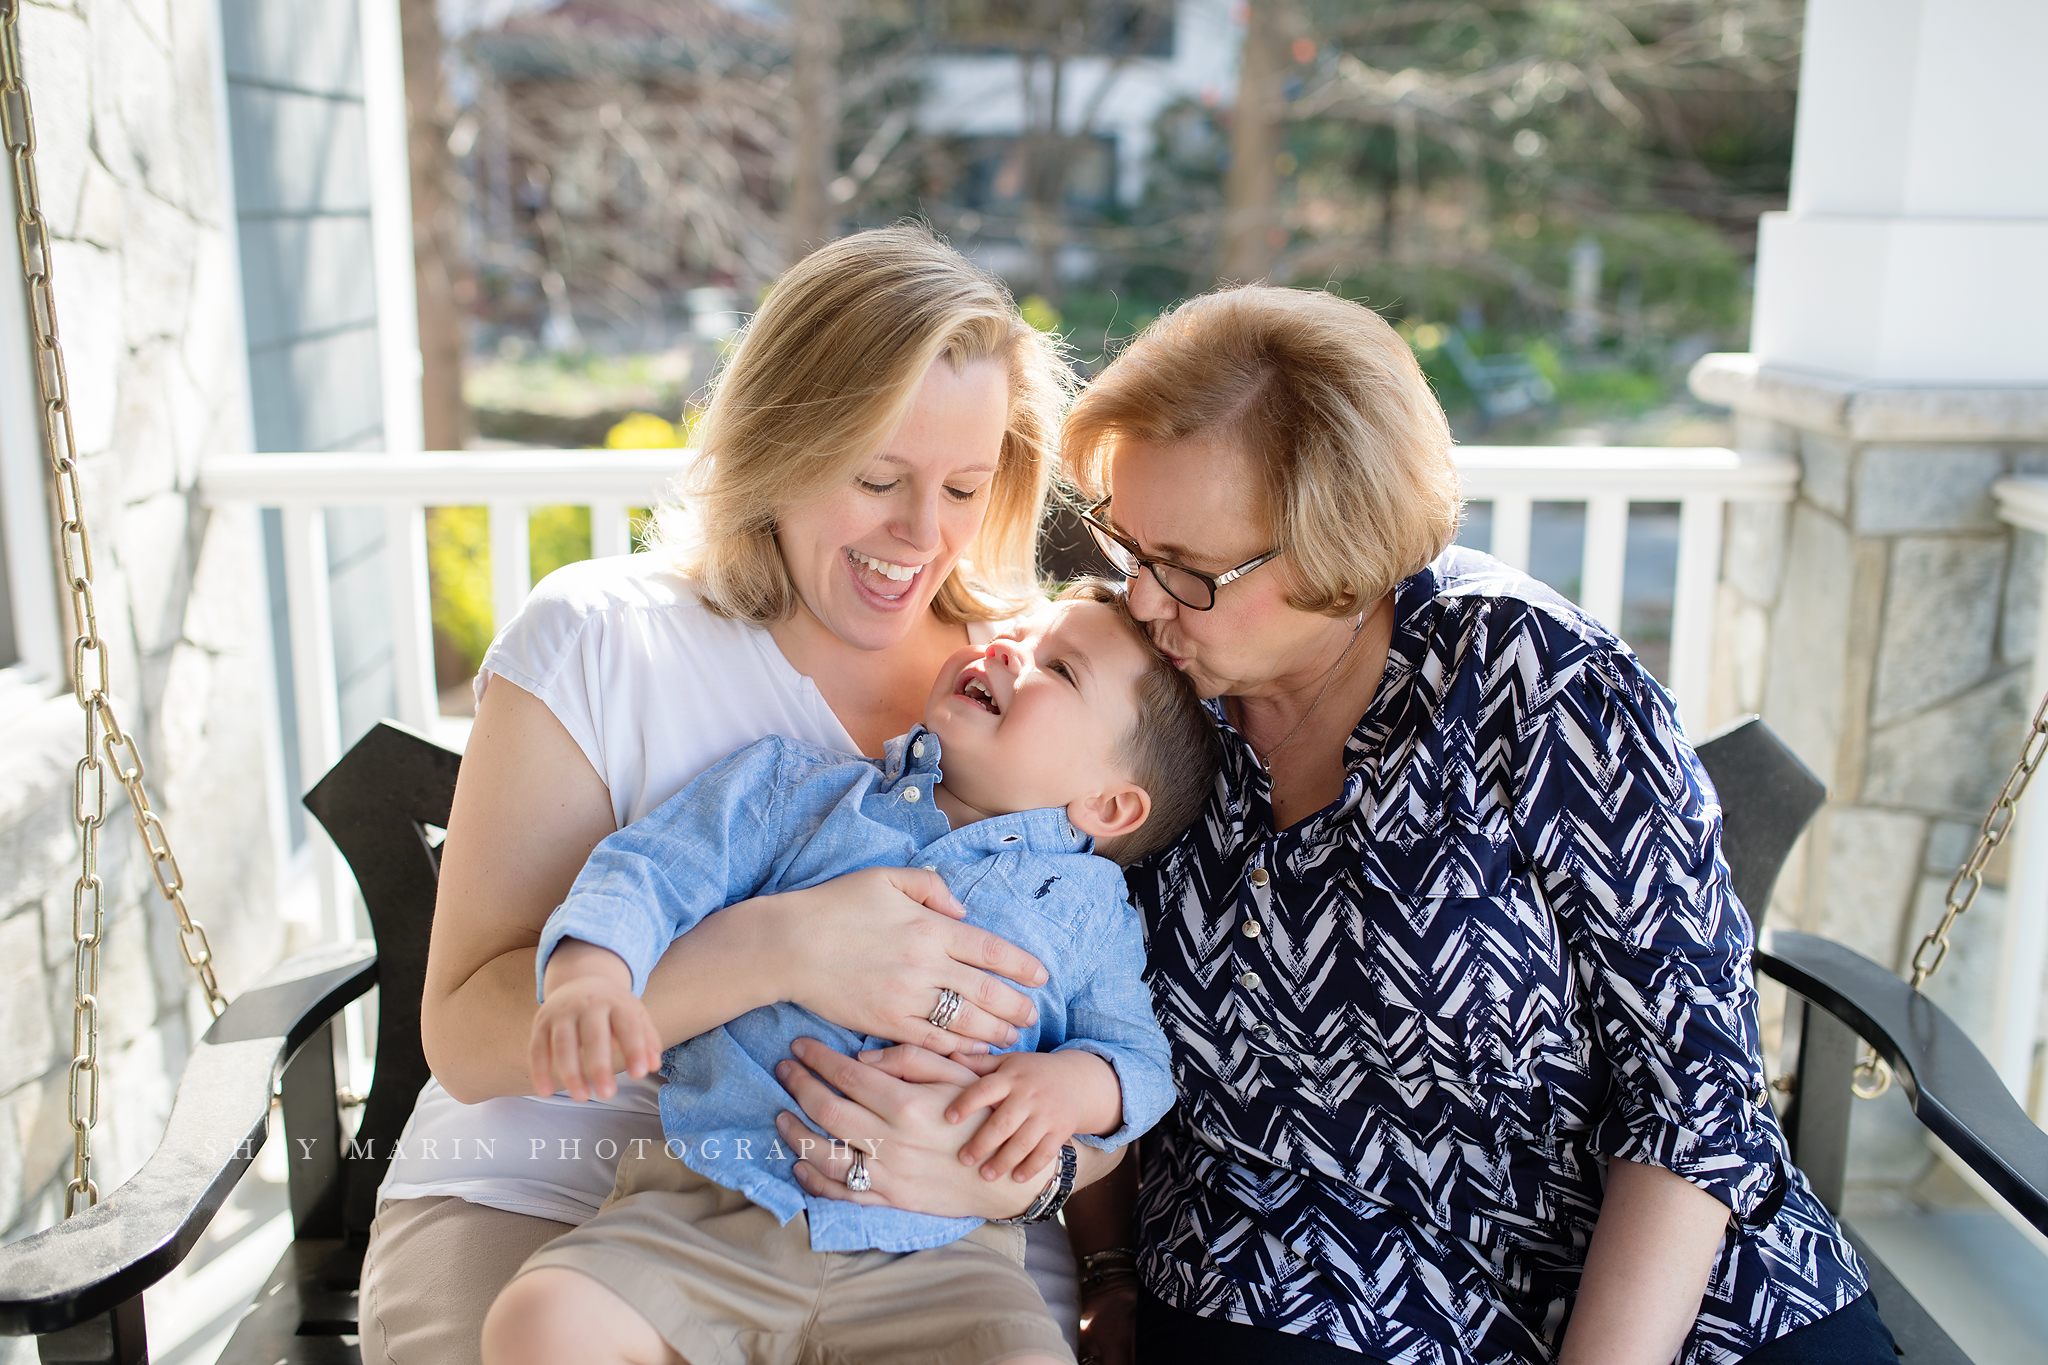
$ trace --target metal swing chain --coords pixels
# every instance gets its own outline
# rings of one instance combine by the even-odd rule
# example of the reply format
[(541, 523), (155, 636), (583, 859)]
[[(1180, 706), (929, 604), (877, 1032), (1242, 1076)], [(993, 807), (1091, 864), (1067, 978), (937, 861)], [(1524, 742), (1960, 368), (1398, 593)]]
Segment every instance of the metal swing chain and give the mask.
[(121, 727), (113, 707), (107, 648), (98, 631), (93, 592), (93, 567), (51, 282), (50, 232), (40, 208), (32, 108), (21, 61), (18, 20), (21, 0), (0, 0), (0, 127), (11, 162), (18, 211), (16, 231), (28, 297), (44, 446), (53, 480), (60, 552), (75, 628), (71, 654), (73, 692), (85, 716), (84, 754), (74, 773), (73, 816), (81, 835), (80, 871), (73, 890), (74, 976), (73, 1056), (69, 1076), (69, 1122), (74, 1134), (73, 1172), (65, 1191), (66, 1218), (97, 1203), (99, 1191), (91, 1175), (91, 1132), (98, 1119), (101, 1074), (98, 1054), (100, 953), (105, 925), (104, 886), (98, 871), (99, 833), (105, 819), (107, 768), (127, 792), (137, 829), (150, 856), (153, 880), (176, 914), (181, 953), (195, 973), (214, 1018), (227, 1006), (214, 971), (207, 933), (190, 915), (183, 896), (184, 883), (164, 825), (150, 806), (144, 786), (144, 763), (132, 736)]
[[(2048, 695), (2044, 695), (2024, 740), (2020, 758), (1981, 823), (1976, 844), (1947, 887), (1943, 914), (1934, 928), (1923, 937), (1912, 956), (1910, 986), (1915, 992), (1941, 967), (1949, 951), (1949, 934), (1958, 917), (1969, 911), (1983, 885), (1986, 865), (2013, 828), (2017, 805), (2034, 774), (2048, 754)], [(1852, 1075), (1852, 1091), (1858, 1098), (1873, 1099), (1887, 1092), (1892, 1082), (1891, 1069), (1867, 1042)]]

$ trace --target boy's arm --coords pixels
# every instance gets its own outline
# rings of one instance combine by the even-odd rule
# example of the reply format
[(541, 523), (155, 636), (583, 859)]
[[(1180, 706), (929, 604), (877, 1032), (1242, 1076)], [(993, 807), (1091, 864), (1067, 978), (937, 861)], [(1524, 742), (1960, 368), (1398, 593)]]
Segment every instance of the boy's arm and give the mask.
[(580, 940), (615, 953), (629, 971), (629, 989), (636, 997), (646, 989), (647, 974), (675, 940), (713, 911), (755, 892), (768, 872), (780, 841), (777, 814), (785, 784), (779, 777), (786, 747), (772, 736), (735, 752), (703, 773), (655, 811), (600, 841), (564, 900), (549, 917), (536, 953), (536, 987), (545, 1001), (550, 960), (564, 939)]
[(1065, 1039), (1053, 1040), (1057, 1052), (1088, 1052), (1110, 1064), (1120, 1085), (1122, 1122), (1113, 1131), (1080, 1130), (1080, 1141), (1107, 1151), (1135, 1140), (1161, 1120), (1176, 1102), (1170, 1047), (1158, 1022), (1144, 974), (1146, 959), (1142, 919), (1128, 900), (1120, 870), (1108, 876), (1110, 904), (1093, 904), (1088, 913), (1092, 932), (1083, 936), (1082, 948), (1092, 968), (1068, 1003)]
[[(1002, 1055), (994, 1060), (994, 1069), (963, 1094), (948, 1113), (962, 1117), (984, 1106), (995, 1106), (990, 1119), (961, 1152), (963, 1162), (982, 1162), (990, 1179), (1010, 1172), (1027, 1181), (1070, 1138), (1108, 1152), (1129, 1143), (1159, 1121), (1175, 1101), (1168, 1044), (1153, 1011), (1144, 977), (1143, 923), (1124, 896), (1122, 877), (1105, 865), (1103, 878), (1075, 879), (1092, 902), (1083, 912), (1093, 932), (1081, 934), (1072, 959), (1091, 968), (1066, 1003), (1064, 1037), (1043, 1036), (1040, 1045), (1053, 1047), (1051, 1053)], [(1064, 1131), (1026, 1146), (1023, 1135), (1042, 1125)]]
[(536, 1095), (546, 1096), (563, 1090), (580, 1103), (593, 1097), (610, 1098), (617, 1090), (612, 1070), (613, 1056), (623, 1059), (625, 1071), (636, 1077), (647, 1075), (660, 1064), (660, 1038), (643, 1003), (633, 994), (631, 972), (624, 960), (608, 949), (574, 938), (561, 941), (545, 967), (545, 997), (537, 1012), (529, 1046), (529, 1065)]

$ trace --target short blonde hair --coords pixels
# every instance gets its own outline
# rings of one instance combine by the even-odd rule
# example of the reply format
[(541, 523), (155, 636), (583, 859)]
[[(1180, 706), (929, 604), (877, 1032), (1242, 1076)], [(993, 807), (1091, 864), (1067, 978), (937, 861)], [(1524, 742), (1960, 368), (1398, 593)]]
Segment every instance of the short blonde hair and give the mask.
[(949, 623), (1013, 616), (1035, 593), (1036, 530), (1054, 473), (1056, 429), (1073, 387), (1057, 343), (1022, 321), (1006, 288), (915, 223), (850, 235), (816, 251), (780, 277), (720, 377), (698, 428), (701, 452), (682, 482), (682, 501), (657, 510), (654, 539), (697, 583), (707, 605), (722, 616), (765, 624), (788, 617), (799, 600), (775, 540), (777, 515), (850, 479), (905, 417), (929, 367), (942, 358), (957, 370), (980, 360), (998, 360), (1007, 370), (1009, 399), (1004, 436), (981, 529), (934, 598), (933, 611)]
[(1407, 344), (1372, 310), (1324, 292), (1265, 286), (1222, 290), (1187, 302), (1150, 325), (1084, 392), (1068, 418), (1062, 441), (1067, 466), (1084, 493), (1099, 497), (1109, 491), (1108, 464), (1122, 439), (1169, 446), (1204, 434), (1239, 439), (1264, 465), (1273, 535), (1292, 572), (1290, 605), (1305, 611), (1341, 616), (1359, 610), (1440, 555), (1455, 537), (1462, 506), (1447, 420)]

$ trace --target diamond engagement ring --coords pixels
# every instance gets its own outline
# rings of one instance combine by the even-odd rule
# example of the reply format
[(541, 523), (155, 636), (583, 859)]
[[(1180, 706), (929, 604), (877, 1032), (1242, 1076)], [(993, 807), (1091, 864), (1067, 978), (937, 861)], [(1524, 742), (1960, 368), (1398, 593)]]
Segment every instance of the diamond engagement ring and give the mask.
[(927, 1018), (928, 1023), (941, 1030), (948, 1030), (958, 1016), (962, 1003), (962, 997), (958, 992), (948, 988), (941, 988), (938, 1002)]
[(871, 1191), (872, 1186), (872, 1177), (867, 1167), (867, 1160), (864, 1154), (856, 1150), (851, 1154), (851, 1160), (845, 1183), (849, 1191), (860, 1193)]

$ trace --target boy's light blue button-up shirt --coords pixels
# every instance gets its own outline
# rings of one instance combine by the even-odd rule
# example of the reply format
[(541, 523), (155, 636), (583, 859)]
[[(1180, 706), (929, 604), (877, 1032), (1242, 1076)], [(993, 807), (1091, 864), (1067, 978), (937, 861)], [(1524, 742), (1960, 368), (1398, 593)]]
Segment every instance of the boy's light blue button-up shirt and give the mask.
[[(1083, 1049), (1107, 1059), (1121, 1082), (1125, 1125), (1111, 1136), (1079, 1140), (1113, 1150), (1156, 1124), (1175, 1100), (1167, 1044), (1152, 1012), (1144, 971), (1143, 929), (1116, 864), (1091, 854), (1092, 840), (1072, 827), (1058, 808), (984, 819), (954, 831), (931, 797), (940, 776), (938, 738), (920, 728), (891, 742), (881, 763), (771, 735), (714, 765), (656, 811), (601, 841), (545, 929), (536, 960), (540, 975), (559, 941), (572, 937), (613, 950), (630, 966), (635, 994), (670, 943), (709, 913), (754, 896), (804, 888), (865, 867), (918, 865), (936, 870), (967, 909), (967, 920), (1036, 956), (1049, 972), (1046, 985), (1027, 990), (1038, 1010), (1037, 1026), (1022, 1028), (1015, 1050)], [(709, 1179), (742, 1193), (786, 1221), (805, 1211), (815, 1251), (907, 1251), (949, 1244), (980, 1222), (805, 1196), (792, 1175), (796, 1154), (779, 1142), (773, 1117), (796, 1106), (772, 1072), (798, 1037), (813, 1037), (848, 1055), (889, 1042), (853, 1033), (791, 1003), (759, 1008), (665, 1053), (660, 1107), (668, 1149)]]

